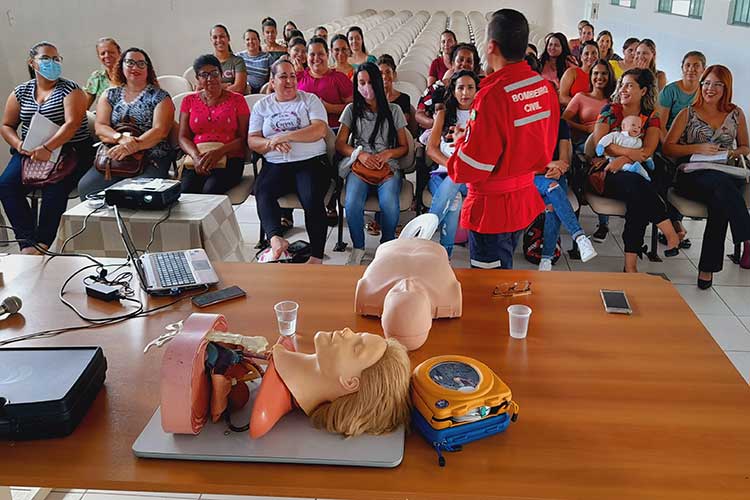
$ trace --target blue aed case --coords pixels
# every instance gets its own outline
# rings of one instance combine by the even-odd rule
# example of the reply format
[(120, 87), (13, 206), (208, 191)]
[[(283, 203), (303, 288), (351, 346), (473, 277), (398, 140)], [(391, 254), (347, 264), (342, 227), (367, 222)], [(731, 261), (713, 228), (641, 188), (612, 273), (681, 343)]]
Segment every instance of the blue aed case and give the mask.
[(519, 410), (518, 404), (514, 401), (509, 387), (485, 364), (471, 358), (456, 355), (432, 357), (416, 367), (412, 375), (411, 394), (413, 406), (412, 419), (414, 426), (437, 451), (440, 465), (446, 464), (441, 451), (459, 451), (464, 444), (504, 431), (512, 421), (516, 421)]

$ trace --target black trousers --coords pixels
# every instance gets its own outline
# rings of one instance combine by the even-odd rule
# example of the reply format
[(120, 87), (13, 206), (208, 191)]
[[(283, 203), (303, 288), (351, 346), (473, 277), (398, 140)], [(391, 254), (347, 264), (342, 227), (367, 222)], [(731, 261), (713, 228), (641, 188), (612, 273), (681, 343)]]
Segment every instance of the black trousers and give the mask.
[(181, 193), (209, 194), (225, 194), (228, 190), (237, 185), (241, 181), (244, 168), (244, 158), (228, 158), (225, 168), (221, 168), (212, 170), (209, 175), (199, 175), (192, 169), (184, 168), (181, 180)]
[(678, 193), (685, 197), (702, 203), (707, 206), (708, 217), (704, 231), (699, 266), (699, 270), (705, 272), (719, 272), (722, 268), (727, 226), (731, 227), (734, 244), (750, 240), (750, 216), (743, 196), (744, 182), (740, 179), (736, 179), (722, 172), (704, 170), (687, 174), (682, 173), (678, 176), (676, 188)]
[(620, 171), (616, 173), (608, 173), (605, 179), (605, 196), (626, 202), (625, 224), (623, 234), (623, 239), (625, 246), (625, 252), (632, 253), (637, 253), (642, 250), (645, 230), (648, 223), (659, 224), (668, 218), (666, 202), (659, 195), (656, 185), (636, 173)]
[(264, 162), (255, 185), (255, 194), (259, 218), (269, 239), (273, 236), (282, 236), (281, 209), (277, 199), (289, 193), (296, 193), (304, 209), (306, 230), (310, 239), (311, 256), (323, 259), (327, 229), (324, 197), (329, 185), (328, 162), (326, 155), (301, 161), (284, 163)]

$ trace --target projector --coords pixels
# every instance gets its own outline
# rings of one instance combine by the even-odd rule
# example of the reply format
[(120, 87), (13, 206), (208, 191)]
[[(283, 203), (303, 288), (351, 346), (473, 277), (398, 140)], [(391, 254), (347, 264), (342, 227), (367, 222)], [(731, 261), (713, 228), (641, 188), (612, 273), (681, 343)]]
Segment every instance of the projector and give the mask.
[(133, 209), (164, 209), (176, 202), (180, 198), (181, 185), (180, 181), (176, 180), (157, 178), (133, 178), (120, 181), (105, 190), (105, 201), (107, 205)]

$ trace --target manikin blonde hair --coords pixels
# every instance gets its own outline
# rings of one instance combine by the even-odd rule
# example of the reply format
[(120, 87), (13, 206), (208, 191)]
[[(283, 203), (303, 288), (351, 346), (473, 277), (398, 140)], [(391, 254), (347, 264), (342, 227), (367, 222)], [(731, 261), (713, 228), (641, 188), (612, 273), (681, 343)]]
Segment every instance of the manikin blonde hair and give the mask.
[(411, 367), (406, 348), (394, 339), (386, 339), (387, 347), (381, 359), (363, 371), (360, 380), (360, 387), (357, 392), (338, 398), (332, 402), (323, 403), (311, 412), (310, 419), (315, 427), (324, 429), (329, 432), (342, 434), (348, 437), (363, 434), (381, 434), (393, 431), (400, 425), (408, 425), (410, 417), (410, 405), (409, 388)]

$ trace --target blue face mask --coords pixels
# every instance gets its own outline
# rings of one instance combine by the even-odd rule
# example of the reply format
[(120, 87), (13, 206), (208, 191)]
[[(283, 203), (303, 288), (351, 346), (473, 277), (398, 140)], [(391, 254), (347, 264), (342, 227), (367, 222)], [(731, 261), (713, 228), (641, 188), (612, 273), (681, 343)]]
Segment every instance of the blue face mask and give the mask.
[(37, 72), (46, 79), (51, 81), (55, 81), (60, 78), (62, 72), (62, 68), (61, 63), (57, 62), (53, 60), (49, 59), (50, 60), (40, 60), (38, 63), (38, 68)]

